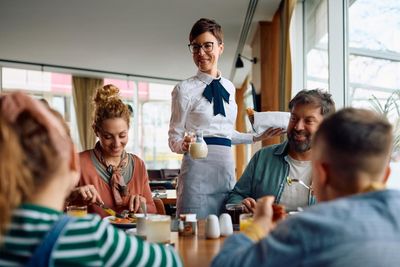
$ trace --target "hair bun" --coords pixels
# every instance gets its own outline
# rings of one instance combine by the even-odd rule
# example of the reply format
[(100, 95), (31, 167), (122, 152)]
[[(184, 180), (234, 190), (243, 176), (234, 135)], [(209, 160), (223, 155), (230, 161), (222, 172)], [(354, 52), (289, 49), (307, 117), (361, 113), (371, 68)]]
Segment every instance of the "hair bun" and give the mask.
[(115, 85), (109, 84), (108, 85), (104, 85), (104, 86), (97, 89), (94, 99), (94, 102), (97, 104), (95, 105), (100, 105), (111, 100), (118, 100), (119, 98), (119, 87), (118, 89)]

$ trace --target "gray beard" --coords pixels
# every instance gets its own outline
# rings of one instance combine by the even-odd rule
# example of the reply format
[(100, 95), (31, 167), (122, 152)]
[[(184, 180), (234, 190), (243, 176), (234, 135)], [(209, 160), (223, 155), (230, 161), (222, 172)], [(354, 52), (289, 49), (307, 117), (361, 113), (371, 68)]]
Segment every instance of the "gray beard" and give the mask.
[(299, 153), (303, 153), (310, 150), (311, 148), (311, 142), (307, 141), (300, 143), (293, 142), (289, 141), (289, 142), (294, 150)]
[(303, 153), (309, 151), (311, 148), (311, 138), (306, 138), (306, 140), (302, 142), (296, 142), (292, 137), (291, 139), (291, 135), (288, 134), (288, 141), (290, 145), (291, 148), (295, 151), (299, 153)]

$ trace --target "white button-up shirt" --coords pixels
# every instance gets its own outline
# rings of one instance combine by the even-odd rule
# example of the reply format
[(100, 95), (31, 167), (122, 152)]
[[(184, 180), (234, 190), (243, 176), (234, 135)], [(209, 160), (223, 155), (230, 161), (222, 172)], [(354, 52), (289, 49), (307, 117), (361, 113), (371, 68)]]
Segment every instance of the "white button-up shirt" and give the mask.
[(171, 115), (169, 131), (169, 145), (172, 151), (178, 153), (183, 153), (182, 148), (182, 144), (185, 132), (190, 131), (203, 130), (203, 137), (221, 137), (231, 139), (233, 144), (253, 143), (253, 134), (239, 133), (234, 129), (237, 112), (237, 105), (235, 101), (235, 87), (231, 82), (220, 75), (217, 79), (221, 78), (220, 82), (230, 95), (229, 98), (229, 103), (223, 101), (226, 117), (220, 114), (214, 116), (213, 109), (213, 102), (210, 103), (202, 94), (206, 86), (212, 82), (214, 78), (208, 74), (198, 71), (197, 75), (183, 81), (176, 85), (172, 92), (172, 100)]

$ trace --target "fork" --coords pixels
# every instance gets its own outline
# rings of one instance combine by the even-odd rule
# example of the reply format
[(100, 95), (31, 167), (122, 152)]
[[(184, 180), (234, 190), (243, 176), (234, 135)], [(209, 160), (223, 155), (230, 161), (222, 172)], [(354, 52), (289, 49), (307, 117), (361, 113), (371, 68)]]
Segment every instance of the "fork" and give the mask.
[(294, 178), (288, 178), (287, 181), (290, 186), (292, 182), (296, 182), (300, 184), (309, 190), (313, 189), (312, 188), (312, 187), (307, 185), (301, 180)]
[(109, 207), (102, 203), (101, 203), (95, 202), (97, 203), (93, 203), (103, 209), (105, 212), (112, 216), (120, 218), (124, 218), (125, 216), (126, 215), (122, 213), (118, 213)]

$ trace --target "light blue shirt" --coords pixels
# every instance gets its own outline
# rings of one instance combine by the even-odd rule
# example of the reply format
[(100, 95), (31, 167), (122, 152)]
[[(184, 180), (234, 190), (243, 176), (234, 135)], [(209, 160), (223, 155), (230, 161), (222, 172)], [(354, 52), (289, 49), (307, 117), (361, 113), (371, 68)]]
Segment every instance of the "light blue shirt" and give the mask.
[(212, 262), (212, 266), (305, 266), (317, 266), (332, 267), (355, 266), (370, 267), (383, 266), (388, 267), (400, 266), (400, 190), (386, 190), (357, 195), (323, 203), (308, 208), (303, 212), (287, 219), (279, 224), (268, 236), (256, 244), (243, 234), (233, 235), (226, 240), (222, 249)]

